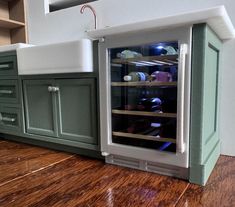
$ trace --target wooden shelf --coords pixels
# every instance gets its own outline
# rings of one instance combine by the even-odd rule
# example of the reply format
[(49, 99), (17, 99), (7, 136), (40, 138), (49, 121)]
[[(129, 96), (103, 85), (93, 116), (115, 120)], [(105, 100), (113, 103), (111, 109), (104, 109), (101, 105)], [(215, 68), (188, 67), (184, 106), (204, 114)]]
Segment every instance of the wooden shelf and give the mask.
[(137, 111), (121, 110), (112, 110), (112, 113), (115, 114), (127, 115), (142, 116), (146, 116), (161, 117), (172, 118), (176, 118), (177, 116), (177, 114), (175, 113), (165, 113), (153, 112), (141, 111)]
[(124, 64), (148, 66), (160, 65), (158, 66), (165, 65), (171, 65), (178, 64), (178, 55), (163, 55), (161, 56), (146, 56), (134, 58), (122, 59), (114, 59), (113, 58), (112, 63), (117, 64)]
[(137, 86), (149, 86), (147, 87), (156, 86), (160, 87), (164, 86), (168, 86), (175, 87), (177, 86), (177, 82), (155, 82), (143, 81), (141, 82), (113, 82), (112, 81), (111, 86), (116, 86), (127, 87), (134, 86), (132, 87)]
[(136, 134), (121, 132), (117, 132), (113, 131), (113, 136), (116, 136), (129, 138), (138, 139), (147, 140), (161, 142), (167, 142), (176, 143), (176, 139), (170, 138), (165, 138), (154, 136), (150, 136), (146, 135)]
[(13, 29), (25, 26), (25, 23), (23, 23), (18, 21), (2, 18), (0, 16), (0, 28), (11, 29)]
[(0, 45), (5, 45), (19, 43), (27, 43), (27, 26), (26, 22), (25, 5), (25, 1), (27, 0), (0, 0)]

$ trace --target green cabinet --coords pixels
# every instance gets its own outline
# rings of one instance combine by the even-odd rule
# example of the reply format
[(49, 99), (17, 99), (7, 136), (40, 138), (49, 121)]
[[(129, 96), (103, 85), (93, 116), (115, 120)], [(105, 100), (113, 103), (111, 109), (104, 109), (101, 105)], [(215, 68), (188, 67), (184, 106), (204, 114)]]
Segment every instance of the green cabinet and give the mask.
[(20, 101), (19, 95), (20, 97), (19, 90), (19, 85), (18, 80), (0, 80), (0, 102), (5, 103), (19, 103)]
[(56, 105), (55, 94), (48, 91), (48, 87), (53, 85), (54, 81), (52, 80), (25, 80), (23, 86), (24, 94), (24, 98), (26, 121), (26, 132), (32, 134), (43, 135), (55, 137), (58, 136), (56, 109), (55, 110)]
[(193, 44), (192, 67), (192, 81), (191, 88), (192, 92), (191, 101), (191, 119), (190, 142), (190, 182), (204, 185), (213, 169), (220, 154), (219, 125), (218, 111), (219, 107), (219, 87), (220, 89), (219, 80), (219, 66), (220, 58), (221, 42), (214, 32), (205, 24), (198, 25), (195, 25), (193, 29)]
[[(0, 57), (0, 76), (10, 76), (15, 75), (16, 77), (18, 73), (17, 66), (17, 58), (15, 54), (15, 52), (11, 53), (13, 54), (5, 55), (4, 54), (3, 52), (1, 56)], [(5, 53), (5, 54), (7, 54), (9, 53)]]
[(54, 137), (56, 138), (78, 142), (93, 144), (97, 144), (97, 121), (95, 79), (90, 78), (86, 79), (61, 79), (39, 80), (24, 80), (23, 85), (25, 106), (26, 122), (26, 133)]
[(12, 134), (19, 134), (23, 132), (23, 126), (22, 105), (21, 92), (20, 90), (21, 86), (19, 78), (17, 75), (18, 73), (16, 51), (10, 52), (4, 52), (0, 53), (0, 129), (1, 133)]
[(10, 134), (14, 133), (18, 133), (22, 131), (22, 115), (21, 110), (19, 107), (12, 105), (7, 105), (9, 104), (3, 105), (5, 104), (0, 104), (0, 129), (3, 130), (5, 131), (3, 132)]
[(82, 79), (78, 80), (78, 79), (67, 80), (63, 79), (65, 80), (60, 80), (56, 81), (56, 85), (59, 89), (58, 96), (57, 95), (58, 101), (58, 109), (57, 107), (59, 118), (58, 120), (59, 124), (59, 137), (65, 139), (87, 143), (96, 144), (97, 140), (96, 134), (97, 134), (96, 124), (97, 120), (96, 115), (96, 104), (95, 81), (92, 79)]
[[(76, 153), (93, 157), (101, 157), (100, 152), (100, 144), (98, 138), (99, 137), (97, 101), (98, 87), (97, 81), (98, 75), (96, 71), (91, 73), (55, 74), (18, 76), (17, 57), (16, 51), (0, 52), (0, 133), (4, 134), (4, 138), (8, 139), (51, 148)], [(94, 58), (94, 64), (96, 68), (98, 64)], [(94, 46), (95, 51), (97, 51), (97, 46)]]

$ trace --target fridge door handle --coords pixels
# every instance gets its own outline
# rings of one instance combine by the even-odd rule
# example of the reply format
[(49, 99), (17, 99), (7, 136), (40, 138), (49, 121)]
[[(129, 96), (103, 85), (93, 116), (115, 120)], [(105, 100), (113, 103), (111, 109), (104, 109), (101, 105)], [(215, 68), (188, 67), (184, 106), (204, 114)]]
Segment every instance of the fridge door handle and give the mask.
[(181, 44), (180, 47), (179, 68), (181, 81), (179, 81), (178, 85), (180, 93), (181, 93), (181, 98), (178, 109), (178, 117), (177, 132), (177, 152), (180, 153), (184, 153), (185, 151), (184, 132), (184, 109), (185, 91), (185, 74), (186, 60), (186, 56), (188, 52), (188, 45), (186, 44)]

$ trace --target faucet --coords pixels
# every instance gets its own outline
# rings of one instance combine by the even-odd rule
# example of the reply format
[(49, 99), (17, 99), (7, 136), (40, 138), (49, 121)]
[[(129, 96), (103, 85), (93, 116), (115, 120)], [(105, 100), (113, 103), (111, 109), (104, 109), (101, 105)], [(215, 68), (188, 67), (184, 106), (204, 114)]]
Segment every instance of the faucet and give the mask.
[(86, 4), (82, 6), (80, 10), (80, 13), (83, 14), (85, 9), (88, 8), (91, 10), (94, 16), (95, 24), (95, 29), (97, 29), (97, 16), (95, 11), (93, 7), (87, 4)]

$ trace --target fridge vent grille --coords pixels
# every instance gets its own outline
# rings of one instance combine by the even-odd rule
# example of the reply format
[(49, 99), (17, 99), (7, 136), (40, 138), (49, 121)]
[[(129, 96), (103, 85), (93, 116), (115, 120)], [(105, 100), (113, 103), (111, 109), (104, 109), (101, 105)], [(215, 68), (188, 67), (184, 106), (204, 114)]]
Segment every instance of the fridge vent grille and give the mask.
[(134, 159), (128, 159), (130, 158), (126, 159), (125, 157), (110, 155), (112, 156), (110, 156), (106, 159), (106, 163), (107, 162), (111, 164), (114, 164), (122, 166), (135, 168), (139, 168), (139, 161)]
[(188, 179), (188, 169), (184, 168), (181, 168), (176, 166), (172, 166), (164, 164), (150, 162), (142, 160), (139, 160), (122, 156), (112, 155), (110, 155), (106, 157), (106, 163), (122, 166), (136, 169), (151, 172), (166, 175), (180, 178), (187, 179)]
[(148, 162), (146, 168), (146, 170), (151, 172), (158, 173), (171, 176), (176, 177), (178, 177), (179, 173), (180, 175), (180, 170), (171, 166), (171, 169), (167, 168), (166, 166), (162, 166), (158, 164), (154, 163), (149, 164)]

